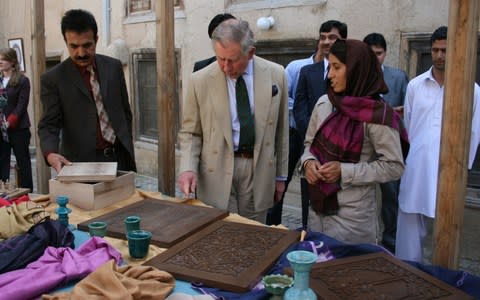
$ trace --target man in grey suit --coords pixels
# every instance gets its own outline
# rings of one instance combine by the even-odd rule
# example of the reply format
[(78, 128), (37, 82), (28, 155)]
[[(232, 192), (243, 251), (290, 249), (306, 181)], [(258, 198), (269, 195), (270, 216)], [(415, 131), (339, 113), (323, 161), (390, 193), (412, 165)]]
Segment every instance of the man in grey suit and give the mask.
[(48, 164), (58, 172), (64, 165), (73, 162), (118, 162), (118, 170), (136, 170), (132, 134), (132, 117), (122, 65), (119, 60), (95, 53), (98, 38), (96, 21), (92, 14), (84, 10), (74, 9), (66, 12), (61, 21), (61, 29), (70, 57), (41, 76), (41, 99), (43, 106), (43, 113), (38, 125), (38, 132), (40, 140), (40, 146)]
[[(384, 80), (388, 87), (388, 93), (382, 96), (386, 102), (401, 114), (403, 115), (403, 106), (405, 99), (406, 88), (408, 83), (408, 78), (404, 71), (384, 65), (383, 63), (386, 56), (387, 47), (385, 39), (381, 33), (370, 33), (362, 40), (369, 45), (376, 55), (382, 67), (384, 76)], [(382, 207), (381, 214), (384, 227), (382, 242), (384, 246), (394, 253), (395, 249), (395, 244), (397, 224), (399, 187), (400, 181), (395, 181), (384, 183), (380, 185), (382, 193)]]
[(388, 104), (399, 112), (403, 112), (403, 106), (405, 98), (406, 89), (408, 82), (408, 78), (405, 72), (399, 69), (384, 65), (384, 61), (387, 53), (387, 47), (385, 39), (383, 35), (379, 33), (370, 33), (362, 40), (369, 45), (376, 55), (382, 67), (384, 75), (384, 81), (386, 82), (389, 92), (382, 96)]
[(223, 22), (213, 31), (212, 44), (218, 61), (192, 74), (182, 112), (182, 122), (179, 134), (180, 152), (181, 151), (178, 184), (179, 188), (188, 198), (196, 192), (197, 198), (208, 204), (265, 223), (267, 211), (284, 193), (288, 161), (288, 105), (287, 82), (283, 67), (254, 55), (255, 51), (253, 33), (245, 21), (231, 19)]

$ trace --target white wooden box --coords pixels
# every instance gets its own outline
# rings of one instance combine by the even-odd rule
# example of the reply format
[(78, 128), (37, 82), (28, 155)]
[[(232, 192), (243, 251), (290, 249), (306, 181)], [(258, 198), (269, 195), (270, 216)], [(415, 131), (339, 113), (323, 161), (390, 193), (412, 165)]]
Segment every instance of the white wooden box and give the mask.
[(94, 210), (102, 208), (114, 203), (127, 199), (135, 192), (135, 173), (119, 171), (116, 178), (112, 181), (92, 183), (74, 182), (60, 182), (55, 178), (49, 180), (49, 192), (51, 201), (55, 203), (57, 195), (66, 195), (69, 199), (69, 203), (86, 210)]

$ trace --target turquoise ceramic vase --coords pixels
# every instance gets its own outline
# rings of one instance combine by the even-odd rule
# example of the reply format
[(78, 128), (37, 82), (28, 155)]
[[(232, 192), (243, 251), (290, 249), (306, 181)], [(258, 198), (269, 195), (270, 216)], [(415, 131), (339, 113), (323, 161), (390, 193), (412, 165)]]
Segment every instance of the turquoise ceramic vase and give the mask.
[(309, 286), (309, 277), (311, 269), (317, 258), (317, 255), (309, 251), (297, 250), (298, 251), (293, 251), (287, 254), (287, 258), (294, 272), (294, 286), (290, 288), (285, 292), (284, 299), (287, 300), (317, 300), (317, 296)]

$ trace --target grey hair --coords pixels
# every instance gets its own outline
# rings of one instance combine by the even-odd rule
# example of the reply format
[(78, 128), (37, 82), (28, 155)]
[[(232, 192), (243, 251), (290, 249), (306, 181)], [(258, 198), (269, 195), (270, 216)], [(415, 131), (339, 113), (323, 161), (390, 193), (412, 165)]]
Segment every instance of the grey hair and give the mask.
[(239, 43), (243, 54), (247, 54), (254, 46), (255, 42), (254, 35), (252, 31), (249, 27), (248, 22), (242, 20), (233, 19), (226, 20), (219, 24), (212, 34), (212, 46), (214, 47), (217, 42), (225, 46), (225, 42), (230, 42)]

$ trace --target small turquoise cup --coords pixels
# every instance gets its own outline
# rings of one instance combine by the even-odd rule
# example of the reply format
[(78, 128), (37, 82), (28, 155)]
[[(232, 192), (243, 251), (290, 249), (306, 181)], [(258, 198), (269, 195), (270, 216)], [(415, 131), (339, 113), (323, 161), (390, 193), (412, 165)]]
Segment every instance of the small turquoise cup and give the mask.
[(124, 219), (124, 221), (126, 233), (133, 230), (140, 230), (140, 224), (141, 218), (138, 216), (129, 216)]
[(143, 230), (133, 230), (128, 232), (127, 233), (127, 238), (128, 242), (129, 254), (132, 258), (137, 259), (143, 259), (148, 255), (149, 247), (151, 240), (151, 236), (152, 236), (151, 232)]
[(96, 221), (88, 224), (89, 232), (90, 236), (94, 236), (103, 237), (106, 235), (107, 229), (107, 223), (102, 221)]

